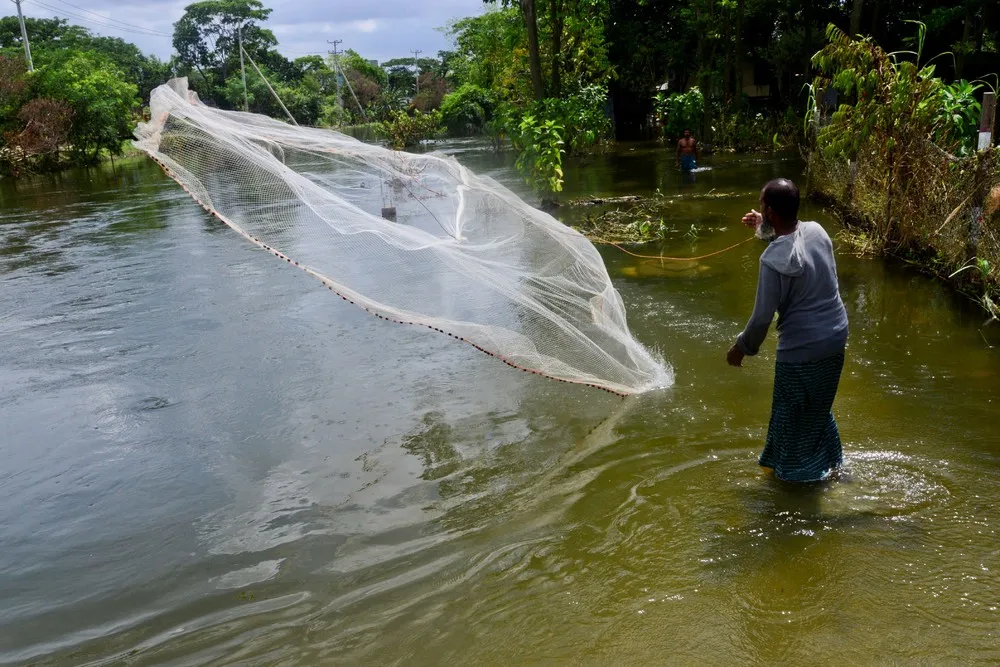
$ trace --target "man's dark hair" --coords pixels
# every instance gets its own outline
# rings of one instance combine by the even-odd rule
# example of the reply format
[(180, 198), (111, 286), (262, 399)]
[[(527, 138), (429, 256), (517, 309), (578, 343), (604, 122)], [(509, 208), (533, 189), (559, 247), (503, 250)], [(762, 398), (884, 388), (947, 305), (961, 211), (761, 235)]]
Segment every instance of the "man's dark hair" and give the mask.
[(781, 178), (769, 181), (764, 187), (762, 193), (763, 202), (777, 213), (784, 220), (791, 222), (797, 220), (800, 201), (800, 195), (798, 187), (790, 180)]

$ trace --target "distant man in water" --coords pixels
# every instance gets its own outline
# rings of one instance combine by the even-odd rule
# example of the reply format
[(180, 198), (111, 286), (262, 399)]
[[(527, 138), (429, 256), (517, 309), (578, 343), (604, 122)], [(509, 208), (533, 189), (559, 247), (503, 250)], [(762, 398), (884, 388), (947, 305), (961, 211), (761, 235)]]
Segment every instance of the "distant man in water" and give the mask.
[(690, 129), (685, 129), (682, 138), (677, 141), (676, 164), (680, 167), (682, 171), (689, 172), (693, 170), (697, 167), (698, 149), (697, 142), (692, 136)]
[(778, 338), (772, 406), (766, 442), (758, 462), (782, 480), (800, 482), (821, 481), (842, 464), (842, 447), (837, 424), (831, 411), (843, 369), (848, 331), (848, 318), (839, 291), (838, 278), (831, 239), (818, 223), (798, 220), (800, 194), (795, 184), (786, 179), (775, 179), (765, 185), (760, 196), (761, 211), (752, 210), (742, 218), (744, 224), (757, 230), (758, 237), (774, 237), (761, 256), (754, 310), (745, 328), (727, 354), (728, 364), (741, 367), (744, 357), (757, 354), (776, 311)]

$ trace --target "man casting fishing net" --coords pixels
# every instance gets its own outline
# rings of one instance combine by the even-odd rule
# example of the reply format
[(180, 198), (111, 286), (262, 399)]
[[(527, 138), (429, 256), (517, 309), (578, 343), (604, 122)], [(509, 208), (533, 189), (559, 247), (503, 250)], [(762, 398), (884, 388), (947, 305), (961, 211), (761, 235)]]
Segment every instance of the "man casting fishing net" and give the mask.
[(754, 210), (744, 216), (743, 223), (756, 229), (761, 238), (774, 237), (760, 257), (760, 269), (754, 310), (745, 328), (727, 354), (729, 365), (741, 367), (744, 356), (757, 354), (777, 310), (778, 339), (772, 407), (766, 443), (758, 463), (783, 480), (801, 482), (818, 481), (826, 478), (842, 463), (842, 448), (837, 425), (831, 410), (843, 368), (848, 331), (848, 318), (840, 296), (832, 242), (823, 228), (816, 222), (798, 220), (800, 197), (798, 188), (788, 179), (775, 179), (765, 185), (760, 196), (761, 213)]

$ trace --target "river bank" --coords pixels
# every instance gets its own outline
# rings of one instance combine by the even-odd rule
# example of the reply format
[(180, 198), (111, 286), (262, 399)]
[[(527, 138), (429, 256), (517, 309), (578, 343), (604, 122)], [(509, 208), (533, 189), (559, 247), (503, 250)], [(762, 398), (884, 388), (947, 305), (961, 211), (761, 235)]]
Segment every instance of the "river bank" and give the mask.
[(947, 284), (976, 303), (993, 320), (1000, 316), (1000, 147), (963, 160), (930, 151), (924, 152), (919, 163), (907, 169), (895, 169), (874, 153), (858, 163), (839, 163), (814, 153), (809, 159), (807, 186), (810, 198), (835, 212), (843, 225), (842, 238), (857, 254), (888, 257), (905, 263)]
[(71, 157), (71, 149), (64, 148), (54, 156), (47, 155), (41, 160), (28, 157), (14, 149), (7, 147), (0, 148), (0, 181), (10, 181), (24, 178), (50, 175), (73, 169), (92, 168), (107, 163), (111, 165), (126, 164), (131, 160), (136, 161), (146, 158), (145, 154), (134, 147), (131, 140), (123, 140), (119, 154), (115, 155), (103, 149), (95, 160), (80, 161)]

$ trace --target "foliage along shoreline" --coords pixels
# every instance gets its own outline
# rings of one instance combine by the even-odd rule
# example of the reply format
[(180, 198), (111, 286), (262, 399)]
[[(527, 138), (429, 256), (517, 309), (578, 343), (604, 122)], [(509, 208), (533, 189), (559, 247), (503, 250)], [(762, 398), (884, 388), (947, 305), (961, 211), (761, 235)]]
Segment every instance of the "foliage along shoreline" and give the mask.
[[(912, 19), (926, 21), (928, 50), (954, 52), (951, 62), (941, 61), (941, 75), (948, 80), (974, 79), (995, 71), (1000, 52), (1000, 5), (992, 0), (746, 0), (572, 0), (484, 0), (484, 14), (456, 20), (441, 29), (453, 39), (453, 48), (422, 59), (396, 58), (379, 64), (349, 49), (337, 56), (310, 55), (289, 60), (279, 52), (277, 36), (267, 26), (272, 11), (260, 0), (204, 0), (188, 5), (173, 30), (173, 54), (168, 63), (143, 54), (138, 47), (119, 39), (96, 36), (63, 20), (26, 19), (39, 71), (27, 78), (15, 70), (24, 57), (16, 17), (0, 18), (0, 146), (26, 153), (21, 165), (45, 169), (46, 156), (70, 149), (73, 161), (82, 162), (116, 150), (110, 136), (126, 139), (152, 88), (174, 75), (185, 76), (206, 104), (284, 117), (257, 66), (301, 124), (334, 127), (370, 123), (387, 143), (400, 148), (446, 132), (449, 136), (486, 135), (497, 145), (533, 154), (521, 161), (526, 178), (542, 197), (559, 191), (562, 155), (599, 151), (617, 139), (653, 138), (672, 142), (688, 126), (702, 142), (719, 150), (756, 151), (802, 144), (801, 117), (814, 54), (824, 47), (826, 26), (833, 23), (849, 34), (866, 33), (889, 51), (912, 48)], [(248, 66), (246, 96), (240, 73), (240, 27), (243, 47), (256, 66)], [(111, 73), (120, 85), (108, 89), (104, 99), (96, 92)], [(40, 141), (38, 127), (46, 124), (50, 141)]]
[[(984, 78), (1000, 70), (1000, 4), (992, 0), (766, 0), (584, 1), (486, 0), (487, 12), (455, 21), (445, 28), (455, 47), (430, 58), (398, 58), (378, 64), (349, 49), (336, 57), (306, 56), (290, 60), (279, 53), (277, 37), (266, 25), (272, 11), (259, 0), (204, 0), (188, 5), (173, 31), (174, 56), (165, 63), (120, 39), (96, 36), (61, 19), (27, 19), (37, 70), (26, 72), (17, 18), (0, 18), (0, 177), (89, 164), (119, 155), (153, 88), (172, 76), (184, 76), (207, 104), (284, 117), (268, 82), (301, 124), (331, 127), (364, 125), (393, 148), (402, 149), (436, 136), (487, 136), (498, 151), (509, 145), (517, 152), (517, 166), (544, 204), (562, 191), (564, 156), (602, 151), (619, 137), (674, 141), (687, 127), (713, 149), (752, 152), (797, 146), (808, 159), (811, 189), (841, 212), (852, 245), (865, 252), (907, 258), (972, 293), (995, 315), (1000, 298), (997, 158), (974, 156), (975, 121)], [(246, 93), (240, 71), (239, 27), (248, 59)], [(984, 212), (976, 224), (965, 224), (971, 205)], [(947, 55), (928, 64), (923, 52)]]
[[(859, 253), (894, 257), (915, 266), (971, 296), (994, 320), (1000, 317), (1000, 148), (992, 146), (979, 150), (978, 131), (981, 108), (975, 93), (992, 86), (985, 82), (945, 81), (937, 75), (934, 59), (924, 56), (926, 25), (914, 23), (914, 52), (905, 55), (887, 53), (870, 38), (852, 38), (832, 24), (827, 30), (828, 44), (811, 59), (817, 71), (807, 114), (807, 145), (809, 189), (813, 197), (835, 209), (844, 224), (843, 238)], [(836, 109), (824, 109), (819, 100), (823, 91), (833, 89), (842, 97)]]

